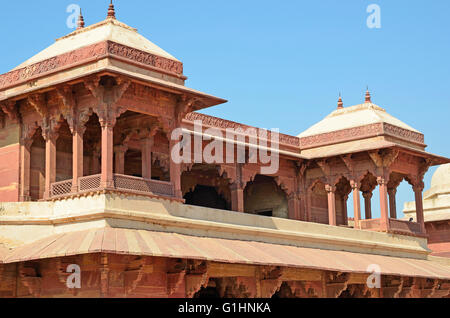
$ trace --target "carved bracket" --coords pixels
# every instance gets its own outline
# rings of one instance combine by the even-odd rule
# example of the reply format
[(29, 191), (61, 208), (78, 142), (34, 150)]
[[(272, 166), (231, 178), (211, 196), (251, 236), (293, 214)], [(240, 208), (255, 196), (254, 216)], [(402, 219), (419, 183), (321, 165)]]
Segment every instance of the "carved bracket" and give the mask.
[(138, 257), (129, 264), (127, 268), (124, 272), (124, 286), (126, 295), (132, 294), (142, 280), (145, 274), (153, 272), (153, 265), (146, 265), (147, 258), (143, 257)]
[(41, 293), (42, 283), (42, 277), (40, 277), (37, 273), (36, 269), (33, 267), (25, 266), (25, 264), (20, 262), (19, 267), (19, 273), (20, 279), (23, 284), (28, 290), (30, 294), (34, 297), (40, 297)]
[(62, 115), (66, 120), (72, 133), (74, 130), (75, 120), (76, 102), (74, 94), (72, 90), (72, 87), (68, 85), (57, 87), (56, 92), (60, 100), (59, 108)]
[(178, 290), (186, 275), (187, 269), (187, 261), (179, 259), (169, 259), (167, 265), (167, 292), (168, 296), (172, 295)]
[(0, 109), (8, 116), (10, 120), (17, 123), (19, 120), (19, 115), (18, 111), (16, 107), (16, 101), (6, 100), (8, 101), (4, 101), (0, 102)]

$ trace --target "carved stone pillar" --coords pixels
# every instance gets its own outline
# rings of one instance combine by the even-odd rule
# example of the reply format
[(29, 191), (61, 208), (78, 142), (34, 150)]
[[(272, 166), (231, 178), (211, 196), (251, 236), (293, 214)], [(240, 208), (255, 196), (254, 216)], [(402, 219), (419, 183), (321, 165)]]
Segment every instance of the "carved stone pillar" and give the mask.
[(23, 140), (20, 147), (21, 165), (21, 178), (20, 197), (20, 201), (23, 202), (31, 201), (30, 186), (31, 156), (31, 148), (32, 140)]
[(104, 123), (102, 126), (102, 137), (101, 150), (102, 148), (101, 157), (101, 187), (106, 188), (114, 188), (113, 163), (113, 125), (109, 123)]
[(329, 221), (329, 225), (337, 226), (336, 219), (336, 206), (335, 197), (336, 187), (327, 184), (325, 187), (328, 197), (328, 209)]
[(78, 179), (83, 177), (84, 173), (83, 168), (84, 170), (84, 154), (83, 141), (84, 129), (74, 129), (73, 134), (73, 155), (72, 153), (73, 159), (73, 169), (72, 192), (78, 192)]
[(238, 182), (237, 182), (235, 183), (234, 183), (230, 186), (232, 206), (232, 211), (241, 212), (245, 212), (244, 207), (244, 188), (242, 184)]
[(44, 199), (49, 199), (51, 195), (51, 185), (56, 182), (56, 142), (58, 137), (57, 133), (49, 132), (44, 135), (45, 145), (46, 145), (45, 152), (45, 186)]
[(288, 209), (289, 219), (295, 220), (299, 220), (301, 219), (300, 212), (300, 200), (298, 194), (294, 192), (292, 192), (288, 197)]
[(114, 147), (115, 161), (115, 170), (114, 168), (115, 173), (120, 174), (125, 174), (125, 155), (128, 149), (128, 147), (122, 145), (120, 146), (116, 146)]
[(425, 233), (424, 215), (422, 194), (424, 187), (424, 183), (421, 181), (414, 185), (413, 188), (415, 194), (416, 214), (416, 220), (418, 224), (420, 224), (422, 233)]
[(353, 181), (351, 181), (351, 185), (353, 193), (353, 197), (354, 217), (354, 221), (355, 225), (354, 226), (355, 228), (359, 228), (361, 217), (361, 207), (360, 202), (359, 187), (357, 182)]
[(377, 180), (379, 187), (380, 195), (381, 225), (381, 229), (385, 231), (388, 231), (389, 227), (389, 216), (388, 205), (387, 184), (387, 180), (383, 177), (378, 177)]
[(396, 205), (396, 195), (397, 189), (395, 188), (388, 188), (389, 204), (390, 218), (395, 219), (397, 218)]
[(183, 196), (182, 194), (181, 183), (181, 162), (179, 163), (174, 161), (172, 157), (172, 151), (179, 141), (177, 140), (172, 140), (170, 135), (169, 137), (170, 139), (170, 179), (174, 187), (174, 194), (176, 198), (180, 198), (180, 200)]
[(368, 191), (362, 193), (363, 196), (365, 205), (365, 219), (371, 219), (372, 217), (371, 205), (371, 201), (373, 194), (372, 192)]
[(348, 225), (348, 212), (347, 207), (348, 195), (343, 195), (342, 198), (342, 207), (343, 219), (343, 223), (344, 225)]
[(308, 222), (312, 222), (312, 191), (310, 190), (308, 190), (306, 194), (305, 211), (305, 221)]
[(300, 215), (299, 220), (302, 221), (306, 221), (307, 219), (307, 198), (306, 193), (307, 192), (303, 191), (298, 195), (299, 201), (299, 211)]
[(148, 137), (141, 139), (142, 159), (142, 175), (144, 179), (146, 179), (150, 180), (152, 177), (152, 156), (153, 138), (149, 137)]

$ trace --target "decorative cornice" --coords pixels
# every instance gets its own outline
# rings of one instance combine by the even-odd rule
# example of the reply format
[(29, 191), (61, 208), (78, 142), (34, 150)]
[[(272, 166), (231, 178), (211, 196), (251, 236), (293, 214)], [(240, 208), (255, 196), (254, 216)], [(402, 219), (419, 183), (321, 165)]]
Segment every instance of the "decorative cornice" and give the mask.
[(14, 70), (0, 76), (0, 89), (8, 88), (46, 75), (60, 70), (78, 65), (81, 62), (85, 62), (91, 59), (99, 58), (106, 55), (107, 51), (107, 42), (102, 42), (63, 54), (47, 59), (20, 69)]
[(172, 60), (136, 49), (110, 41), (106, 41), (87, 46), (79, 49), (56, 56), (10, 72), (0, 75), (0, 89), (4, 89), (15, 86), (46, 75), (92, 61), (107, 57), (113, 57), (124, 60), (129, 62), (138, 63), (144, 67), (148, 67), (152, 69), (166, 73), (173, 76), (183, 77), (183, 65), (181, 62)]
[(423, 146), (424, 146), (424, 134), (419, 133), (396, 126), (386, 123), (376, 123), (367, 125), (325, 133), (306, 137), (300, 138), (300, 146), (302, 150), (318, 147), (330, 145), (338, 143), (357, 140), (379, 136), (385, 135), (397, 138)]
[[(210, 116), (195, 112), (186, 114), (185, 121), (192, 122), (197, 121), (201, 121), (203, 126), (213, 127), (225, 130), (230, 128), (235, 130), (242, 129), (243, 133), (247, 135), (257, 136), (257, 131), (259, 128), (246, 125), (234, 122), (211, 116)], [(300, 139), (296, 137), (279, 133), (280, 143), (293, 147), (300, 147)], [(269, 141), (271, 138), (270, 131), (268, 131), (267, 137)], [(255, 129), (255, 133), (252, 132), (252, 129)]]
[(396, 126), (387, 123), (383, 123), (383, 132), (384, 134), (399, 138), (408, 141), (422, 145), (424, 145), (424, 135), (420, 133), (409, 130)]
[(130, 60), (136, 62), (141, 63), (148, 66), (164, 70), (170, 73), (177, 75), (183, 75), (183, 65), (181, 62), (173, 60), (149, 53), (133, 48), (120, 44), (114, 42), (108, 41), (108, 53), (115, 56), (119, 56)]

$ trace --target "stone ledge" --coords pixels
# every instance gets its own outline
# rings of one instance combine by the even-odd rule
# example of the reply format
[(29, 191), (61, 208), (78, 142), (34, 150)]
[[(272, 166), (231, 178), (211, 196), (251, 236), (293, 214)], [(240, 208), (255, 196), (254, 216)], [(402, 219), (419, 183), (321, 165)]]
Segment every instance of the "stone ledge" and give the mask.
[[(99, 194), (94, 196), (54, 202), (44, 204), (36, 203), (42, 209), (45, 205), (50, 211), (42, 215), (37, 215), (35, 210), (32, 215), (8, 215), (0, 217), (0, 227), (18, 230), (9, 232), (17, 236), (10, 238), (20, 240), (21, 235), (27, 236), (26, 231), (34, 231), (39, 227), (48, 227), (48, 235), (72, 231), (76, 229), (86, 229), (98, 226), (106, 223), (109, 227), (143, 229), (200, 236), (263, 242), (324, 249), (348, 251), (352, 252), (425, 259), (429, 253), (426, 239), (421, 238), (359, 230), (350, 228), (336, 227), (321, 224), (258, 216), (254, 215), (185, 205), (177, 202), (113, 194)], [(33, 202), (25, 205), (32, 206)]]

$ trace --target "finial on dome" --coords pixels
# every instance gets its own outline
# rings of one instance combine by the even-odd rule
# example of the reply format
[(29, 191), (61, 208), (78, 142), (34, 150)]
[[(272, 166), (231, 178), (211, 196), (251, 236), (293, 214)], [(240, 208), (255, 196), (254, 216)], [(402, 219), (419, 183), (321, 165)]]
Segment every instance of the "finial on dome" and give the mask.
[(79, 17), (77, 23), (77, 30), (84, 28), (85, 26), (84, 18), (82, 14), (81, 8), (80, 7), (80, 12)]
[(366, 91), (365, 98), (365, 103), (372, 103), (371, 99), (371, 95), (369, 91), (369, 90), (368, 86)]
[(115, 10), (114, 5), (112, 0), (111, 0), (108, 10), (107, 18), (110, 19), (116, 19), (115, 12)]
[(344, 105), (343, 102), (341, 95), (341, 93), (339, 93), (338, 105), (338, 109), (342, 109), (344, 108), (343, 105)]

